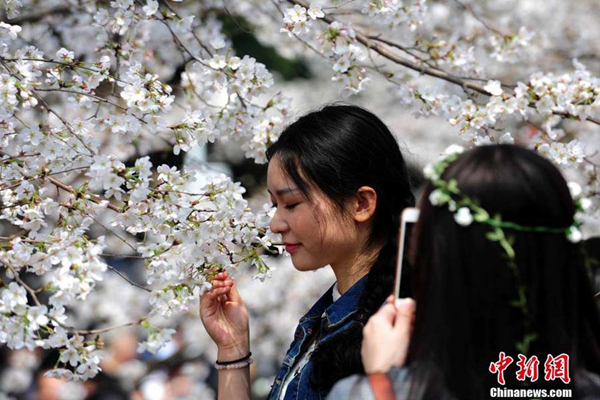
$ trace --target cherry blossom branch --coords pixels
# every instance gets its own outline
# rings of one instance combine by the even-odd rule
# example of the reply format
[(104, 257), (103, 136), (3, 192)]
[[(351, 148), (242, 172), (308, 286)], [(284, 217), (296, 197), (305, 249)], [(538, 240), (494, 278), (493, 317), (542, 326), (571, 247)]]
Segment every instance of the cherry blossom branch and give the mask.
[(31, 296), (36, 306), (43, 306), (37, 297), (37, 291), (33, 289), (21, 279), (19, 274), (12, 267), (8, 265), (3, 263), (11, 272), (18, 283), (25, 288), (25, 289)]
[[(76, 335), (97, 334), (103, 333), (121, 328), (140, 324), (148, 318), (146, 317), (142, 317), (136, 321), (132, 321), (124, 324), (103, 328), (90, 330), (78, 330), (62, 323), (49, 315), (48, 317), (71, 333)], [(3, 264), (11, 271), (14, 276), (16, 281), (30, 294), (36, 306), (40, 307), (44, 305), (39, 300), (37, 296), (38, 291), (32, 288), (22, 280), (17, 272), (10, 266)], [(139, 287), (147, 291), (152, 292), (149, 289), (138, 285), (123, 277), (135, 286)], [(114, 268), (108, 265), (109, 269), (115, 270)], [(115, 272), (124, 277), (116, 271)]]
[[(358, 31), (355, 31), (356, 39), (367, 48), (373, 50), (383, 57), (395, 63), (418, 72), (422, 74), (438, 78), (490, 97), (490, 93), (481, 85), (469, 81), (465, 79), (450, 74), (442, 70), (421, 65), (406, 59), (398, 55), (386, 48), (370, 39), (369, 37)], [(308, 9), (309, 5), (304, 0), (288, 0), (288, 2), (298, 5)], [(330, 24), (337, 21), (326, 13), (323, 20)], [(600, 119), (592, 117), (587, 117), (586, 120), (598, 125), (600, 125)], [(556, 112), (557, 115), (573, 118), (570, 114), (564, 113)], [(508, 84), (502, 86), (510, 87)]]
[[(36, 99), (44, 106), (46, 110), (56, 116), (61, 122), (78, 141), (90, 152), (90, 155), (93, 155), (94, 153), (80, 137), (73, 130), (67, 121), (60, 115), (51, 108), (43, 98), (39, 95), (35, 89), (31, 89), (31, 92)], [(17, 74), (13, 73), (9, 67), (4, 60), (5, 59), (0, 58), (0, 63), (6, 70), (11, 76), (20, 81), (22, 78)]]
[[(486, 95), (490, 94), (480, 85), (465, 81), (457, 77), (452, 76), (441, 70), (421, 66), (409, 60), (403, 58), (383, 47), (377, 43), (375, 43), (359, 31), (355, 31), (357, 40), (366, 47), (373, 50), (385, 58), (396, 63), (423, 74), (428, 75), (445, 80), (452, 83), (468, 88)], [(301, 0), (287, 0), (292, 3), (299, 5), (308, 9), (309, 5), (305, 2)], [(330, 24), (331, 24), (337, 21), (326, 13), (322, 19)]]
[[(213, 70), (220, 71), (213, 68), (208, 65), (202, 60), (197, 57), (185, 46), (172, 29), (165, 19), (158, 19), (158, 21), (162, 22), (167, 28), (170, 32), (177, 46), (187, 53), (190, 57), (204, 66)], [(246, 101), (242, 97), (237, 90), (235, 90), (236, 96), (243, 108), (247, 109)]]
[(25, 154), (21, 154), (17, 156), (13, 156), (9, 154), (2, 151), (0, 151), (0, 154), (9, 156), (9, 158), (4, 159), (0, 159), (0, 162), (5, 163), (9, 162), (13, 160), (17, 160), (21, 158), (32, 157), (36, 157), (40, 155), (40, 153)]
[[(7, 62), (16, 62), (23, 61), (40, 62), (51, 63), (64, 66), (69, 68), (73, 70), (81, 69), (100, 74), (102, 74), (104, 71), (81, 65), (76, 61), (69, 63), (59, 61), (51, 59), (22, 58), (0, 58)], [(120, 79), (113, 75), (108, 75), (110, 79), (127, 84), (131, 84), (128, 82)]]
[(28, 181), (43, 180), (45, 177), (50, 176), (68, 173), (76, 171), (84, 170), (89, 168), (89, 166), (84, 166), (86, 167), (82, 167), (72, 168), (67, 170), (54, 172), (46, 174), (41, 176), (25, 177), (19, 179), (19, 182), (14, 184), (10, 186), (4, 187), (4, 183), (0, 183), (0, 190), (6, 190), (15, 188), (20, 186), (23, 182)]
[[(548, 132), (542, 127), (530, 121), (526, 121), (526, 124), (542, 133), (546, 139), (547, 142), (558, 142), (558, 140), (552, 138)], [(591, 160), (590, 161), (590, 157), (594, 157), (596, 153), (594, 153), (594, 154), (586, 156), (583, 157), (583, 161), (591, 165), (596, 168), (600, 167), (599, 166), (599, 165)]]
[[(65, 184), (52, 177), (48, 177), (48, 180), (56, 186), (72, 194), (76, 194), (75, 189), (71, 186)], [(95, 194), (89, 194), (89, 198), (86, 199), (98, 204), (100, 204), (103, 200), (99, 199)], [(121, 209), (114, 205), (108, 203), (106, 207), (116, 212), (121, 212)]]
[[(297, 35), (292, 35), (300, 42), (311, 50), (316, 54), (322, 58), (328, 61), (330, 61), (330, 59), (322, 53), (310, 43), (299, 36)], [(271, 0), (272, 3), (276, 8), (282, 17), (285, 16), (285, 15), (283, 11), (279, 5), (276, 0)]]
[(92, 98), (98, 101), (115, 107), (123, 111), (128, 111), (127, 108), (112, 102), (108, 100), (90, 93), (80, 92), (74, 90), (64, 89), (43, 89), (39, 88), (35, 91), (42, 92), (60, 92), (81, 95)]
[(381, 34), (378, 35), (374, 36), (369, 36), (369, 39), (372, 39), (383, 43), (389, 46), (397, 48), (402, 51), (406, 53), (423, 63), (435, 69), (440, 69), (430, 64), (431, 60), (427, 60), (419, 56), (414, 54), (407, 48), (395, 42), (381, 38)]
[(18, 232), (7, 237), (5, 236), (0, 236), (0, 240), (3, 240), (9, 242), (18, 237), (20, 237), (29, 232), (26, 230), (22, 230)]
[[(208, 47), (203, 43), (197, 35), (193, 28), (192, 30), (191, 28), (191, 32), (198, 44), (212, 57), (212, 53)], [(164, 7), (165, 7), (174, 14), (177, 18), (182, 19), (178, 13), (174, 10), (168, 2), (163, 0), (159, 0)], [(141, 5), (143, 5), (144, 4), (140, 1), (137, 2)]]

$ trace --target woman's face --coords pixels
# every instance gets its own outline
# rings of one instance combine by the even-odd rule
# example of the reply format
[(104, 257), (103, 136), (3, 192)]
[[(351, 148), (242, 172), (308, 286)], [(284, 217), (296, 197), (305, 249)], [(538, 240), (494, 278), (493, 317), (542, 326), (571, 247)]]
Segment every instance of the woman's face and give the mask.
[(356, 228), (351, 218), (341, 212), (323, 192), (315, 188), (311, 188), (311, 201), (305, 198), (303, 194), (296, 185), (281, 168), (277, 156), (269, 163), (268, 172), (268, 189), (273, 204), (277, 209), (270, 225), (271, 231), (282, 235), (282, 239), (296, 269), (303, 271), (315, 270), (324, 266), (347, 262), (361, 246)]

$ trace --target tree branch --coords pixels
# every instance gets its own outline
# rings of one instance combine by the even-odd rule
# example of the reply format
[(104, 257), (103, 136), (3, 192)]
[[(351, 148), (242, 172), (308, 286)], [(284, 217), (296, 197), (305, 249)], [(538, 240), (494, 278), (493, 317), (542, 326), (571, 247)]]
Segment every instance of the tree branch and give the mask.
[[(48, 180), (56, 186), (68, 192), (74, 194), (76, 190), (72, 187), (63, 183), (63, 182), (57, 180), (57, 179), (48, 176)], [(100, 200), (97, 196), (92, 194), (87, 200), (89, 200), (97, 204), (100, 204), (102, 200)], [(121, 210), (116, 206), (109, 203), (108, 202), (107, 208), (108, 208), (116, 212), (121, 212)]]
[(34, 23), (39, 21), (48, 16), (53, 15), (66, 15), (71, 14), (74, 7), (71, 5), (63, 5), (52, 8), (17, 17), (9, 20), (10, 24), (15, 25), (20, 25), (26, 23)]
[(121, 273), (113, 267), (107, 264), (107, 266), (110, 270), (114, 272), (126, 281), (133, 286), (134, 286), (146, 291), (147, 292), (151, 292), (151, 289), (148, 288), (144, 286), (138, 284), (130, 280), (128, 277)]
[(74, 334), (80, 335), (93, 334), (98, 334), (130, 326), (140, 325), (144, 321), (148, 318), (144, 317), (137, 320), (138, 321), (133, 321), (119, 325), (99, 329), (87, 330), (79, 330), (71, 329), (70, 331)]
[[(401, 57), (380, 44), (369, 39), (369, 37), (356, 30), (356, 39), (367, 48), (376, 52), (383, 57), (395, 63), (423, 74), (444, 80), (462, 87), (468, 89), (490, 97), (490, 93), (485, 90), (483, 86), (453, 75), (451, 75), (441, 70), (418, 64), (414, 62)], [(304, 0), (288, 0), (290, 3), (299, 5), (308, 9), (309, 5)], [(326, 13), (323, 20), (330, 24), (337, 21)], [(596, 124), (600, 125), (600, 119), (592, 117), (587, 117), (586, 120)], [(555, 114), (573, 118), (570, 114), (555, 112)]]
[(473, 18), (474, 18), (482, 24), (485, 28), (499, 36), (503, 37), (503, 38), (507, 36), (502, 32), (495, 28), (491, 26), (473, 10), (470, 6), (465, 4), (459, 0), (453, 0), (458, 4), (462, 7), (462, 8), (470, 13)]

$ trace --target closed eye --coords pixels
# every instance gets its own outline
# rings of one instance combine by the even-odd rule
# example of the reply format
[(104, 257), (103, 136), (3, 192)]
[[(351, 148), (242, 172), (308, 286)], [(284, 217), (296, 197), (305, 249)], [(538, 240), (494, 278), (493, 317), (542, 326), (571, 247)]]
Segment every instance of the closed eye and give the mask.
[(295, 208), (299, 203), (293, 203), (295, 204), (290, 204), (285, 206), (285, 209), (291, 210)]

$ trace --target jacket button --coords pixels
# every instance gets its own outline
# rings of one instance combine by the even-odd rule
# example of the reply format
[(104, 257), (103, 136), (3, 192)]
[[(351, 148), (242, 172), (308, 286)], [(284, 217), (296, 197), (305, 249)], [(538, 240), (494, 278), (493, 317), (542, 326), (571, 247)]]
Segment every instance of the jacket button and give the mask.
[(307, 329), (307, 334), (310, 335), (312, 334), (313, 330), (310, 328)]
[(280, 385), (282, 381), (280, 380), (282, 379), (277, 379), (276, 382), (277, 385)]

